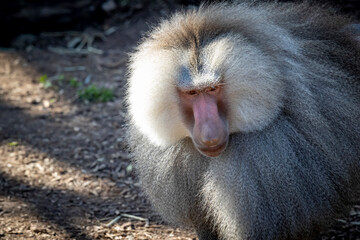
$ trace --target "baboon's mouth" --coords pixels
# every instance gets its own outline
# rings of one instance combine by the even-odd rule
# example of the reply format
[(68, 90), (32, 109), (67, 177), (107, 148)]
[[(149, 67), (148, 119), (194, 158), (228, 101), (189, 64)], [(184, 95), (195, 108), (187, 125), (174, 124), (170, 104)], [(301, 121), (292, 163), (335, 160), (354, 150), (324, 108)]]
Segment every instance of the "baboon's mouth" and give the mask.
[(196, 146), (200, 153), (201, 153), (206, 156), (211, 157), (216, 157), (220, 155), (225, 149), (227, 145), (227, 141), (223, 142), (223, 143), (213, 147), (198, 146), (198, 145)]

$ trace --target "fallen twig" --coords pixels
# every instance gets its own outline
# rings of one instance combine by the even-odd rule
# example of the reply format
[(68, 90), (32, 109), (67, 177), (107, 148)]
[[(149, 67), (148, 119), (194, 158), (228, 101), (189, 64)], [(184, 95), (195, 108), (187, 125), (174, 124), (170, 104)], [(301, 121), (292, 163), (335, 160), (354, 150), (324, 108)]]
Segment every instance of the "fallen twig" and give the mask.
[(63, 71), (69, 72), (74, 71), (84, 71), (86, 70), (86, 66), (71, 66), (69, 67), (65, 67), (64, 66)]
[(106, 227), (110, 227), (120, 220), (123, 216), (124, 217), (132, 219), (141, 221), (145, 221), (145, 227), (148, 227), (149, 225), (149, 219), (144, 218), (129, 214), (123, 213), (125, 214), (121, 214), (113, 219), (107, 224), (106, 223)]
[(48, 49), (50, 51), (61, 55), (72, 54), (83, 54), (85, 55), (94, 53), (97, 54), (103, 54), (103, 52), (102, 50), (93, 48), (89, 49), (71, 49), (60, 47), (55, 47), (49, 46)]

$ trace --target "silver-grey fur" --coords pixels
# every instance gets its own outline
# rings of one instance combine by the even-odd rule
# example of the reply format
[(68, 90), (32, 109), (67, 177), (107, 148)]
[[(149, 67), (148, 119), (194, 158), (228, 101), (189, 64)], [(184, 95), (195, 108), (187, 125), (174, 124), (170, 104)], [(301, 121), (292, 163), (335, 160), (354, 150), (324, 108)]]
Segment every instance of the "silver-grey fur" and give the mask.
[[(336, 216), (348, 210), (348, 201), (359, 184), (360, 156), (360, 45), (346, 28), (352, 22), (348, 19), (307, 4), (250, 3), (246, 2), (232, 5), (222, 4), (204, 6), (194, 12), (178, 14), (152, 31), (134, 54), (130, 66), (128, 101), (130, 112), (130, 142), (135, 154), (135, 163), (144, 189), (153, 204), (164, 219), (172, 223), (195, 227), (201, 239), (311, 239)], [(184, 64), (174, 70), (180, 72), (170, 77), (186, 75), (186, 79), (197, 71), (201, 61), (201, 48), (220, 38), (241, 39), (240, 43), (255, 49), (259, 55), (259, 66), (266, 66), (253, 69), (255, 76), (257, 71), (268, 76), (270, 80), (277, 83), (259, 92), (271, 94), (273, 88), (281, 92), (277, 98), (279, 104), (268, 113), (261, 113), (270, 120), (258, 128), (231, 131), (229, 146), (219, 157), (211, 158), (201, 155), (187, 136), (169, 138), (163, 141), (153, 141), (151, 132), (141, 126), (143, 119), (138, 119), (132, 96), (140, 98), (147, 92), (136, 93), (137, 88), (131, 86), (141, 68), (142, 52), (149, 51), (146, 56), (163, 50), (176, 52), (180, 49), (190, 49), (188, 73), (181, 70)], [(167, 122), (160, 117), (159, 116), (147, 117), (146, 121), (165, 121), (155, 126), (166, 127)], [(169, 89), (168, 93), (162, 91), (158, 93), (159, 98), (175, 92)], [(158, 85), (163, 77), (148, 79)], [(163, 133), (175, 131), (177, 129), (165, 129)], [(265, 120), (256, 118), (260, 125)], [(168, 116), (176, 121), (177, 116)], [(184, 79), (177, 79), (183, 85)], [(261, 99), (266, 106), (267, 100)], [(172, 59), (168, 64), (174, 64)]]

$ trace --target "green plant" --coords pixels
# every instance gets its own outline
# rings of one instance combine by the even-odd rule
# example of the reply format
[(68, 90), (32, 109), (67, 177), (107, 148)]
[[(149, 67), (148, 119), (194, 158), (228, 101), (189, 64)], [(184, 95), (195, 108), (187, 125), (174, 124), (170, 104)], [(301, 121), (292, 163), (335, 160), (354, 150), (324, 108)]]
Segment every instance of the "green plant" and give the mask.
[(47, 75), (45, 74), (43, 75), (39, 78), (39, 82), (43, 85), (44, 88), (48, 88), (52, 87), (52, 84), (50, 80), (49, 80)]
[(70, 86), (77, 88), (82, 85), (81, 82), (80, 82), (74, 77), (70, 79), (69, 82)]
[(9, 142), (8, 145), (9, 146), (13, 147), (18, 146), (19, 143), (16, 141), (12, 141), (14, 142)]
[(98, 87), (94, 85), (90, 85), (84, 89), (78, 91), (78, 98), (84, 101), (95, 102), (107, 102), (113, 100), (114, 96), (114, 94), (112, 90), (106, 88), (100, 87)]

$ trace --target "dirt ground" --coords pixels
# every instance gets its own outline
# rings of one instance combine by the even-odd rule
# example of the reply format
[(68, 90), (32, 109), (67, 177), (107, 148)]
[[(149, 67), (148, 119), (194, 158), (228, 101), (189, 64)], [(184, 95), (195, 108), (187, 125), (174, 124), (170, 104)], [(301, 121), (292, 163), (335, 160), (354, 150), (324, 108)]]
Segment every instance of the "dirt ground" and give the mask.
[[(131, 155), (127, 150), (123, 127), (125, 113), (124, 98), (127, 55), (139, 40), (140, 36), (148, 29), (148, 24), (169, 13), (169, 8), (154, 8), (134, 14), (131, 18), (109, 21), (103, 26), (104, 30), (88, 29), (82, 32), (52, 33), (44, 34), (23, 50), (5, 49), (0, 50), (0, 239), (62, 239), (196, 239), (195, 233), (191, 230), (169, 227), (154, 213), (140, 188), (130, 161)], [(338, 220), (336, 225), (320, 239), (360, 239), (360, 201), (353, 201), (354, 206), (348, 218)], [(105, 103), (90, 103), (82, 101), (77, 97), (77, 90), (91, 84), (112, 89), (115, 94), (115, 100)], [(96, 38), (91, 46), (103, 52), (68, 53), (65, 46), (76, 37), (84, 38), (98, 35), (99, 31), (106, 36), (102, 39)], [(38, 80), (46, 74), (51, 86), (47, 86)], [(69, 79), (77, 78), (83, 86), (72, 86)]]

